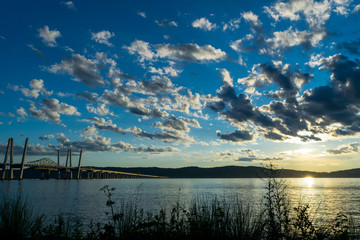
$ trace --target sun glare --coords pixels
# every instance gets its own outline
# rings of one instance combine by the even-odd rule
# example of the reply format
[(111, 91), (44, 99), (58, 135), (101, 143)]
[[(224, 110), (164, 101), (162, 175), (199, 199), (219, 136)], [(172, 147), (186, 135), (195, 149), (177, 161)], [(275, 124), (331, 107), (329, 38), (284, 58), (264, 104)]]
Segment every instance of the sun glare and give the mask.
[(304, 180), (307, 186), (308, 187), (312, 187), (314, 183), (314, 178), (309, 176), (307, 177), (305, 177)]

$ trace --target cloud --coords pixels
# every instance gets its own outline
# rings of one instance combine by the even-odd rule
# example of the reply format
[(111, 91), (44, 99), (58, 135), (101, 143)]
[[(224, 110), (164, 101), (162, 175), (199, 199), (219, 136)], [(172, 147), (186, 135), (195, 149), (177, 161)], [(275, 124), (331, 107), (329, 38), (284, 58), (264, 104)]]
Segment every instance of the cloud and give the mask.
[(47, 134), (49, 135), (41, 136), (38, 138), (41, 140), (46, 140), (53, 139), (55, 136), (52, 134)]
[(355, 143), (350, 143), (346, 145), (342, 145), (340, 146), (336, 149), (326, 149), (326, 152), (330, 154), (336, 155), (345, 154), (349, 153), (358, 152), (360, 151), (360, 147), (359, 143), (353, 142)]
[(91, 93), (87, 91), (84, 91), (84, 92), (76, 94), (77, 97), (82, 98), (88, 101), (95, 103), (97, 103), (99, 98), (98, 94), (94, 93)]
[[(305, 91), (302, 97), (301, 107), (307, 115), (309, 121), (312, 125), (318, 127), (314, 130), (335, 136), (339, 136), (352, 135), (360, 131), (360, 122), (357, 115), (360, 104), (360, 85), (358, 80), (360, 77), (360, 63), (357, 61), (353, 61), (340, 54), (336, 54), (327, 58), (322, 58), (318, 60), (320, 67), (319, 69), (328, 70), (331, 74), (329, 86), (320, 86), (313, 89)], [(340, 126), (336, 126), (335, 124), (340, 124)]]
[(350, 41), (348, 42), (343, 42), (338, 44), (337, 46), (338, 48), (347, 50), (350, 53), (356, 55), (360, 55), (360, 37), (359, 39)]
[(132, 128), (128, 131), (135, 136), (144, 138), (153, 139), (157, 139), (162, 141), (166, 143), (172, 143), (177, 144), (181, 142), (187, 145), (193, 143), (195, 143), (195, 140), (186, 133), (184, 131), (172, 130), (165, 130), (159, 133), (158, 132), (152, 133), (150, 133), (146, 132), (139, 128), (135, 127)]
[(170, 21), (166, 19), (162, 19), (161, 21), (155, 20), (155, 23), (159, 26), (166, 28), (167, 27), (176, 27), (179, 25), (174, 21)]
[(110, 46), (114, 46), (109, 42), (109, 39), (115, 36), (115, 34), (111, 32), (104, 30), (96, 33), (91, 33), (91, 39), (98, 43), (101, 43), (106, 45), (110, 47)]
[(190, 131), (190, 127), (189, 129), (188, 125), (198, 128), (202, 128), (201, 127), (198, 121), (194, 119), (190, 119), (184, 118), (183, 117), (177, 118), (173, 115), (172, 116), (163, 122), (156, 122), (156, 124), (154, 126), (161, 129), (165, 129), (181, 131), (189, 132)]
[(221, 139), (234, 142), (238, 142), (249, 141), (253, 139), (253, 136), (250, 131), (244, 130), (236, 130), (236, 131), (229, 133), (222, 134), (220, 131), (217, 131), (217, 136)]
[(138, 12), (138, 15), (144, 18), (146, 18), (147, 17), (145, 12)]
[(155, 108), (146, 108), (143, 106), (134, 106), (129, 108), (129, 112), (133, 114), (141, 116), (145, 116), (150, 117), (163, 119), (168, 117), (168, 113), (164, 112), (161, 111)]
[(91, 87), (100, 86), (104, 86), (105, 84), (99, 72), (99, 68), (98, 64), (94, 61), (87, 59), (83, 56), (79, 54), (72, 54), (72, 58), (63, 60), (61, 63), (52, 65), (48, 70), (51, 72), (56, 73), (60, 72), (61, 73), (67, 73), (73, 76), (75, 81), (81, 82)]
[(38, 98), (40, 94), (44, 96), (49, 96), (53, 94), (53, 92), (51, 91), (47, 91), (45, 87), (44, 86), (44, 81), (41, 79), (34, 79), (29, 82), (30, 88), (25, 88), (21, 86), (13, 85), (8, 85), (8, 89), (9, 88), (15, 91), (20, 91), (23, 95), (27, 97)]
[(320, 41), (322, 41), (327, 35), (327, 31), (323, 30), (320, 30), (313, 32), (293, 30), (292, 28), (287, 29), (289, 30), (273, 32), (274, 37), (266, 39), (267, 44), (269, 48), (268, 48), (262, 52), (269, 54), (280, 54), (285, 51), (295, 46), (301, 46), (305, 49), (309, 49), (318, 45)]
[(199, 61), (216, 61), (221, 60), (227, 57), (227, 54), (220, 49), (216, 49), (210, 45), (198, 46), (200, 45), (189, 43), (191, 44), (183, 44), (175, 46), (170, 44), (156, 45), (157, 55), (161, 58), (168, 58), (176, 60), (192, 62)]
[(152, 46), (147, 42), (139, 40), (135, 40), (128, 46), (124, 46), (123, 48), (128, 50), (129, 53), (133, 55), (139, 55), (138, 59), (140, 62), (149, 61), (154, 61), (160, 58), (165, 58), (182, 61), (192, 62), (201, 61), (216, 61), (224, 59), (229, 56), (220, 49), (216, 49), (210, 45), (199, 46), (199, 45), (193, 43), (176, 45), (176, 46), (169, 44), (160, 44)]
[(86, 107), (88, 111), (88, 112), (103, 116), (108, 115), (114, 115), (109, 109), (106, 104), (102, 104), (98, 103), (97, 107), (95, 107), (90, 104), (89, 103)]
[(149, 68), (149, 72), (152, 73), (162, 75), (167, 75), (173, 77), (178, 77), (179, 73), (183, 72), (182, 71), (182, 70), (174, 68), (171, 66), (169, 66), (161, 68), (157, 68), (150, 66)]
[(24, 108), (22, 107), (20, 107), (20, 108), (16, 110), (16, 112), (19, 116), (20, 115), (21, 118), (25, 118), (27, 115), (27, 114)]
[(192, 26), (195, 28), (197, 28), (201, 29), (205, 31), (210, 31), (217, 28), (216, 24), (211, 23), (207, 18), (203, 17), (204, 18), (196, 19), (196, 20), (192, 22)]
[(68, 104), (59, 102), (59, 100), (52, 98), (54, 99), (44, 99), (40, 102), (41, 108), (37, 108), (35, 104), (31, 102), (31, 107), (27, 110), (32, 114), (30, 115), (40, 120), (48, 121), (52, 121), (57, 123), (61, 123), (61, 122), (60, 118), (61, 114), (66, 115), (71, 115), (80, 116), (80, 113), (78, 112), (76, 107), (69, 105)]
[(31, 44), (26, 45), (30, 48), (39, 56), (44, 60), (46, 60), (46, 58), (42, 51), (41, 51), (33, 45)]
[(107, 122), (104, 118), (100, 118), (94, 117), (93, 118), (89, 118), (82, 120), (85, 121), (86, 121), (94, 123), (94, 127), (101, 130), (108, 130), (112, 131), (116, 133), (121, 133), (119, 134), (125, 135), (125, 130), (121, 128), (117, 127), (118, 126), (111, 121), (113, 120), (108, 120)]
[(61, 37), (61, 35), (59, 31), (55, 30), (49, 30), (49, 28), (46, 24), (43, 28), (38, 29), (39, 33), (39, 36), (46, 45), (50, 47), (55, 47), (57, 46), (56, 39), (60, 37)]
[(70, 9), (74, 11), (76, 11), (76, 8), (74, 3), (72, 2), (74, 1), (68, 1), (66, 2), (62, 2), (63, 6), (64, 5)]
[(144, 62), (146, 60), (150, 61), (154, 59), (156, 56), (156, 55), (151, 49), (150, 43), (139, 40), (135, 40), (129, 45), (131, 46), (124, 46), (123, 48), (127, 50), (128, 50), (129, 53), (133, 55), (139, 55), (139, 60), (140, 62)]
[(233, 31), (239, 28), (240, 26), (241, 18), (236, 18), (231, 20), (227, 23), (223, 23), (223, 27), (222, 30), (224, 31), (228, 30)]

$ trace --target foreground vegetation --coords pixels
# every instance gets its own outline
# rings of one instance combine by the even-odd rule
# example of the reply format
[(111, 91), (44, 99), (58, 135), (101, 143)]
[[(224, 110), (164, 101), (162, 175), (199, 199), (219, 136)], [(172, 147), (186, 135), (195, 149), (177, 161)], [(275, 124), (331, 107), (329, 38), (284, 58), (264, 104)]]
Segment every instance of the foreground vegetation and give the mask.
[(108, 186), (99, 189), (106, 194), (109, 211), (105, 213), (109, 219), (106, 223), (92, 222), (86, 226), (79, 217), (60, 215), (51, 222), (47, 221), (45, 216), (35, 213), (30, 203), (20, 196), (12, 198), (2, 198), (0, 205), (0, 229), (1, 239), (113, 239), (220, 239), (224, 240), (231, 239), (265, 239), (269, 240), (286, 239), (360, 239), (360, 228), (353, 222), (352, 218), (339, 213), (335, 219), (329, 219), (326, 223), (316, 222), (315, 217), (311, 214), (309, 205), (305, 203), (294, 206), (289, 202), (286, 192), (286, 185), (283, 180), (274, 176), (273, 166), (270, 166), (267, 180), (266, 193), (262, 200), (261, 210), (255, 210), (250, 204), (245, 204), (239, 200), (234, 201), (214, 199), (210, 200), (195, 200), (186, 206), (179, 201), (169, 209), (162, 209), (156, 213), (145, 212), (137, 203), (131, 201), (118, 205), (114, 202), (112, 197), (115, 189)]

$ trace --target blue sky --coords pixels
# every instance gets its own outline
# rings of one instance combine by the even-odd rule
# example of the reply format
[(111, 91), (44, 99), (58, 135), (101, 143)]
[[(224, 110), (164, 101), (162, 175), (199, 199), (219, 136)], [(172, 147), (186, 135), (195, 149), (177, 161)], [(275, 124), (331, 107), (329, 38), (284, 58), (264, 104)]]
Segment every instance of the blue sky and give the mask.
[(138, 166), (176, 167), (191, 166), (209, 167), (226, 165), (257, 166), (272, 161), (285, 168), (327, 171), (359, 167), (360, 97), (360, 28), (360, 2), (354, 0), (238, 1), (2, 1), (0, 5), (0, 60), (1, 66), (0, 99), (2, 103), (0, 111), (0, 151), (4, 155), (8, 137), (14, 137), (16, 158), (20, 158), (25, 138), (29, 137), (28, 161), (46, 157), (55, 158), (57, 148), (61, 150), (63, 158), (68, 148), (78, 152), (85, 149), (84, 165), (133, 167)]

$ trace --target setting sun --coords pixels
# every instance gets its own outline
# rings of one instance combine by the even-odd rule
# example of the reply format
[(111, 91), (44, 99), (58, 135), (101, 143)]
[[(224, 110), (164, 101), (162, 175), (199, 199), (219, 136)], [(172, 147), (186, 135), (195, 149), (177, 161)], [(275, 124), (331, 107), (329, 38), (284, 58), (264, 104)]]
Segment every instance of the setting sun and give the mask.
[(315, 181), (313, 177), (309, 176), (307, 177), (305, 177), (304, 180), (305, 182), (308, 187), (312, 187), (314, 183), (314, 181)]

